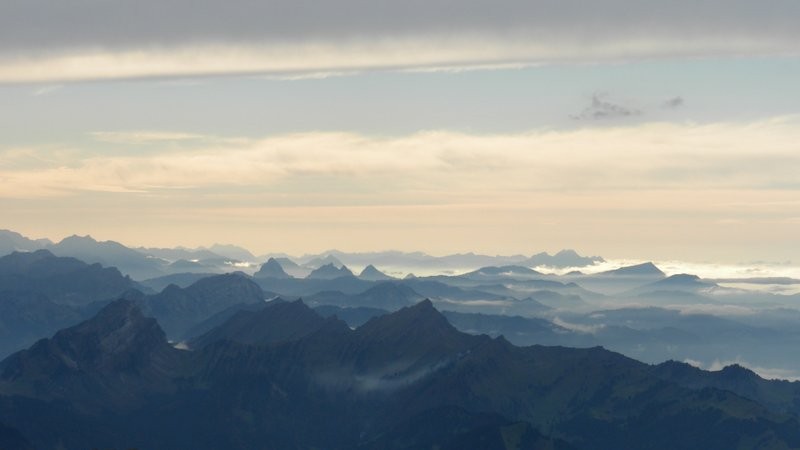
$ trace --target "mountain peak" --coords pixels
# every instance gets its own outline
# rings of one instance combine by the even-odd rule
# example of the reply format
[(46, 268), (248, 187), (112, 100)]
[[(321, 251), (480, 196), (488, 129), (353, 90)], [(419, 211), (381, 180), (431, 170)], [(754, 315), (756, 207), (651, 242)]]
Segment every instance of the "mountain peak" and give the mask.
[(290, 302), (278, 300), (267, 303), (264, 307), (256, 311), (241, 310), (221, 325), (196, 339), (192, 343), (193, 347), (200, 348), (217, 341), (228, 340), (251, 345), (261, 345), (278, 342), (296, 340), (308, 335), (322, 328), (326, 320), (305, 304), (301, 299)]
[(748, 381), (759, 377), (756, 373), (749, 369), (739, 364), (735, 363), (724, 367), (719, 372), (720, 375), (729, 380), (737, 380)]
[(254, 275), (254, 277), (259, 278), (272, 278), (285, 279), (290, 277), (285, 271), (280, 263), (276, 259), (271, 257), (260, 268)]
[(75, 371), (90, 370), (112, 373), (127, 373), (138, 372), (149, 364), (154, 353), (166, 351), (170, 348), (165, 335), (154, 319), (145, 317), (132, 301), (125, 299), (119, 299), (109, 304), (92, 318), (77, 325), (60, 331), (50, 339), (41, 340), (29, 349), (13, 355), (5, 363), (3, 378), (16, 378), (25, 374), (29, 369), (36, 372), (42, 367), (50, 367), (54, 373), (62, 374)]
[(341, 266), (341, 268), (337, 268), (333, 263), (328, 263), (311, 272), (307, 277), (309, 279), (333, 279), (343, 277), (354, 277), (353, 273), (345, 266)]
[(601, 274), (608, 275), (637, 276), (655, 276), (662, 277), (666, 274), (658, 268), (654, 263), (650, 262), (624, 267), (604, 272)]
[(377, 269), (374, 265), (370, 264), (364, 268), (361, 272), (358, 277), (361, 279), (371, 281), (378, 281), (391, 280), (392, 278), (384, 273)]
[(676, 274), (668, 277), (664, 281), (668, 280), (678, 282), (695, 282), (700, 281), (700, 277), (696, 275), (683, 273), (681, 274)]
[(76, 234), (74, 234), (61, 239), (60, 243), (81, 242), (94, 243), (99, 242), (90, 235), (81, 236)]
[(381, 336), (402, 335), (415, 335), (424, 341), (430, 339), (437, 339), (447, 333), (459, 333), (435, 307), (428, 298), (410, 306), (405, 307), (395, 312), (372, 319), (357, 330), (360, 334)]
[(564, 249), (551, 256), (548, 252), (542, 252), (534, 255), (525, 262), (530, 266), (543, 266), (558, 267), (562, 268), (567, 267), (579, 267), (590, 266), (599, 262), (604, 262), (604, 258), (597, 256), (580, 256), (575, 250), (569, 249)]
[(23, 270), (28, 269), (31, 265), (44, 260), (57, 258), (50, 251), (42, 249), (31, 252), (23, 252), (15, 251), (7, 255), (0, 257), (0, 271)]
[(518, 265), (506, 265), (504, 266), (491, 266), (483, 267), (475, 271), (464, 274), (465, 277), (484, 276), (490, 276), (494, 277), (501, 276), (532, 276), (541, 275), (541, 273), (527, 267)]

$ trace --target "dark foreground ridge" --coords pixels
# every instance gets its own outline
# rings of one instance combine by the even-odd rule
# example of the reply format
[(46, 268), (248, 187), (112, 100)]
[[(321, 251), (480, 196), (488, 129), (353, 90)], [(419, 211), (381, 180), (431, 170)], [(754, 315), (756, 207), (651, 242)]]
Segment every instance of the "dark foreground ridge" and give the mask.
[(715, 375), (677, 365), (650, 366), (600, 348), (516, 347), (501, 337), (474, 336), (457, 331), (427, 300), (374, 319), (354, 330), (333, 316), (325, 320), (301, 302), (273, 301), (256, 310), (241, 310), (196, 341), (193, 352), (173, 349), (155, 319), (143, 316), (135, 300), (117, 300), (86, 322), (64, 330), (0, 362), (0, 442), (41, 449), (130, 448), (178, 449), (323, 448), (345, 449), (456, 448), (608, 449), (631, 448), (667, 449), (800, 448), (800, 423), (788, 407), (763, 401), (757, 392), (736, 391), (755, 383), (765, 391), (772, 383), (737, 368)]

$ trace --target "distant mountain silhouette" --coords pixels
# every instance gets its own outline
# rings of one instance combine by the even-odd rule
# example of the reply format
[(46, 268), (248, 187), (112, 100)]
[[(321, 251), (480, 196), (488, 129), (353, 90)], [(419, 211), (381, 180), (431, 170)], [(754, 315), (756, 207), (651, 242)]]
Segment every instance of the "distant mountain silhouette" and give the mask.
[(207, 260), (215, 260), (223, 258), (223, 256), (206, 249), (169, 248), (150, 248), (140, 247), (133, 250), (139, 251), (138, 252), (168, 261), (175, 261), (183, 259), (191, 261), (196, 260), (200, 261)]
[(306, 278), (309, 279), (333, 279), (343, 277), (354, 277), (354, 274), (345, 266), (338, 267), (331, 263), (327, 263), (312, 271)]
[(585, 257), (572, 250), (560, 250), (556, 255), (551, 255), (545, 252), (539, 253), (533, 256), (525, 262), (526, 265), (534, 267), (539, 266), (546, 266), (558, 268), (573, 267), (581, 267), (588, 266), (605, 261), (602, 257), (596, 256)]
[(475, 271), (461, 275), (459, 277), (477, 280), (512, 278), (523, 278), (543, 275), (541, 273), (527, 267), (515, 265), (508, 265), (510, 266), (493, 267), (495, 266), (484, 267)]
[(312, 269), (298, 265), (297, 263), (286, 257), (276, 257), (272, 259), (274, 259), (279, 263), (284, 271), (289, 275), (296, 278), (305, 278), (311, 273)]
[(314, 269), (318, 269), (324, 266), (331, 265), (338, 269), (343, 267), (344, 265), (339, 259), (329, 253), (328, 255), (313, 258), (307, 261), (303, 266), (309, 267)]
[(463, 288), (445, 283), (437, 280), (413, 277), (415, 278), (407, 278), (402, 281), (402, 284), (411, 288), (416, 292), (425, 297), (432, 299), (445, 299), (466, 301), (469, 300), (503, 300), (507, 298), (502, 295), (498, 295), (467, 288)]
[(310, 304), (315, 305), (333, 305), (355, 307), (368, 307), (389, 310), (396, 310), (420, 301), (423, 297), (408, 286), (393, 282), (382, 282), (373, 286), (361, 293), (353, 295), (349, 295), (336, 291), (323, 291), (307, 297)]
[(213, 271), (213, 267), (211, 267), (201, 262), (197, 261), (192, 261), (181, 259), (171, 263), (167, 265), (166, 269), (170, 272), (177, 273), (208, 273)]
[(612, 270), (601, 272), (601, 275), (622, 276), (636, 276), (659, 277), (663, 277), (666, 275), (660, 269), (651, 262), (650, 262), (624, 267)]
[(249, 262), (257, 259), (251, 252), (244, 248), (235, 245), (225, 244), (214, 244), (207, 250), (232, 260)]
[(374, 266), (370, 264), (364, 268), (358, 277), (361, 279), (369, 281), (384, 281), (393, 280), (394, 278), (389, 276), (384, 273), (380, 271)]
[[(754, 441), (761, 448), (796, 448), (800, 443), (799, 419), (715, 386), (694, 388), (659, 373), (654, 368), (600, 348), (515, 347), (502, 338), (461, 334), (427, 300), (372, 320), (353, 331), (340, 321), (329, 320), (310, 334), (261, 346), (220, 339), (190, 353), (172, 348), (154, 320), (142, 316), (133, 302), (122, 300), (109, 305), (90, 320), (62, 332), (0, 362), (0, 420), (39, 448), (111, 448), (122, 443), (140, 448), (402, 448), (433, 445), (454, 448), (505, 448), (510, 439), (528, 448), (563, 448), (593, 449), (648, 448), (656, 450), (682, 448), (724, 449), (752, 447)], [(287, 314), (273, 307), (251, 314), (261, 323), (300, 328), (310, 317), (307, 312)], [(262, 332), (249, 320), (236, 319), (221, 326), (236, 335), (246, 330)], [(748, 380), (753, 375), (734, 369), (723, 378)]]
[(0, 230), (0, 257), (16, 251), (21, 252), (32, 252), (44, 248), (53, 243), (46, 239), (30, 239), (16, 232), (8, 230)]
[(115, 268), (105, 268), (98, 264), (90, 265), (72, 257), (57, 257), (47, 250), (38, 250), (31, 253), (16, 252), (0, 258), (0, 291), (32, 292), (42, 294), (55, 303), (74, 305), (85, 305), (92, 302), (112, 299), (127, 290), (138, 286), (129, 278), (125, 277)]
[(123, 276), (115, 268), (103, 268), (99, 264), (89, 265), (73, 258), (56, 257), (47, 250), (39, 250), (31, 253), (15, 252), (0, 258), (0, 358), (28, 346), (40, 338), (51, 335), (58, 330), (77, 323), (95, 312), (93, 304), (113, 299), (137, 284)]
[(28, 292), (0, 291), (0, 359), (14, 352), (29, 346), (42, 337), (51, 335), (58, 330), (77, 323), (86, 318), (82, 310), (50, 301), (48, 297), (40, 293)]
[(289, 278), (290, 276), (286, 273), (281, 265), (277, 260), (273, 258), (269, 258), (268, 261), (261, 265), (260, 269), (254, 274), (254, 278)]
[(646, 292), (669, 291), (673, 291), (693, 293), (702, 293), (718, 286), (714, 283), (703, 281), (696, 275), (682, 274), (678, 274), (644, 285), (634, 290), (638, 293)]
[(108, 267), (116, 267), (123, 273), (128, 275), (137, 280), (156, 277), (164, 274), (165, 261), (151, 257), (113, 241), (98, 242), (90, 236), (70, 236), (55, 244), (48, 246), (48, 250), (57, 256), (73, 257), (89, 263), (99, 263)]

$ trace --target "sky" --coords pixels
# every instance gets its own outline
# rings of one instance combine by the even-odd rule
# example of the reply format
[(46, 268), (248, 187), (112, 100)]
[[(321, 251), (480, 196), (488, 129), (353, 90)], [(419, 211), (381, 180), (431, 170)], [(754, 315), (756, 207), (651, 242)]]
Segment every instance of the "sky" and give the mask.
[(351, 251), (394, 249), (446, 253), (528, 254), (570, 248), (607, 257), (731, 262), (800, 260), (800, 47), (800, 5), (797, 1), (689, 0), (505, 1), (471, 0), (384, 1), (194, 0), (4, 0), (0, 12), (0, 227), (54, 240), (74, 233), (146, 246), (197, 246), (220, 242), (239, 244), (257, 252), (310, 253), (332, 248)]

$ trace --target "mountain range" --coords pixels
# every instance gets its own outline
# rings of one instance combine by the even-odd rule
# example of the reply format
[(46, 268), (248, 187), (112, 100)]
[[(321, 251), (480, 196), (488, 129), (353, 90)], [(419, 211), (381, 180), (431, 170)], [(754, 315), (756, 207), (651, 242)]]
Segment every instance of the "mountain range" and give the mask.
[[(5, 435), (21, 437), (36, 448), (432, 448), (453, 448), (479, 445), (483, 448), (520, 448), (513, 441), (528, 448), (603, 449), (636, 448), (668, 449), (795, 448), (800, 445), (800, 426), (791, 406), (797, 383), (770, 382), (735, 368), (717, 373), (668, 366), (649, 366), (600, 348), (517, 347), (502, 339), (460, 333), (427, 300), (371, 320), (354, 330), (336, 318), (323, 319), (299, 302), (273, 302), (254, 312), (232, 317), (212, 332), (219, 334), (191, 352), (172, 348), (155, 319), (145, 317), (133, 301), (123, 299), (110, 303), (92, 319), (61, 331), (0, 362), (0, 418)], [(785, 394), (783, 402), (772, 401), (774, 391)]]

